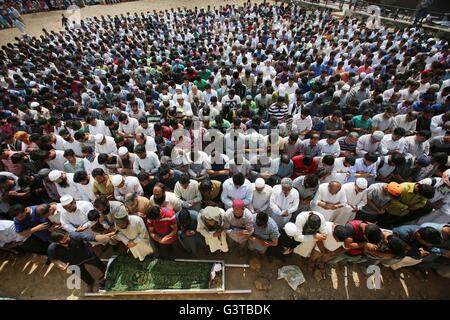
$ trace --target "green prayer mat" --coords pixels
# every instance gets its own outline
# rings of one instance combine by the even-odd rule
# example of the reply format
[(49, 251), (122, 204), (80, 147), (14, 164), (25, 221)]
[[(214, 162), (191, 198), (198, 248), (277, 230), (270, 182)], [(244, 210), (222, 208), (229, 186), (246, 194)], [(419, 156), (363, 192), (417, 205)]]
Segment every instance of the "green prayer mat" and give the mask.
[(118, 256), (110, 265), (107, 272), (105, 290), (108, 291), (137, 291), (152, 290), (175, 289), (209, 289), (211, 271), (214, 263), (210, 262), (186, 262), (156, 259), (148, 257), (142, 262), (128, 255)]

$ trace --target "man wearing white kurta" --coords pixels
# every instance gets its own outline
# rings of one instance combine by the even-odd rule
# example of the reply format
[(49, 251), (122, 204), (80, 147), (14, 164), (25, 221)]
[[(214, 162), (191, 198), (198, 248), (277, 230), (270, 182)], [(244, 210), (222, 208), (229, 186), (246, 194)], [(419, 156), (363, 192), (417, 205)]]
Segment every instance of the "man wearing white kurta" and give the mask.
[(335, 158), (335, 160), (332, 171), (330, 175), (330, 176), (325, 179), (325, 182), (337, 181), (343, 184), (350, 175), (350, 171), (352, 167), (355, 163), (355, 157), (353, 156), (349, 156), (345, 157)]
[(252, 184), (253, 190), (253, 197), (251, 206), (251, 209), (254, 213), (265, 212), (269, 214), (271, 213), (270, 206), (270, 199), (272, 192), (272, 187), (266, 184), (263, 178), (259, 178)]
[(299, 194), (297, 190), (293, 188), (293, 183), (292, 179), (288, 178), (283, 178), (280, 185), (275, 185), (272, 190), (272, 194), (270, 200), (270, 205), (272, 212), (272, 217), (275, 221), (280, 229), (291, 219), (292, 215), (297, 211), (299, 204)]
[(63, 195), (60, 200), (62, 207), (60, 218), (61, 222), (62, 228), (68, 232), (74, 232), (81, 227), (89, 222), (88, 217), (88, 212), (94, 209), (93, 205), (87, 201), (75, 201), (71, 195)]
[[(145, 147), (139, 148), (142, 146), (138, 145), (135, 150), (137, 157), (133, 165), (133, 170), (137, 176), (141, 171), (144, 171), (150, 174), (156, 174), (160, 166), (160, 162), (157, 155), (153, 152), (149, 151), (145, 151)], [(139, 150), (142, 149), (144, 150)], [(144, 152), (139, 152), (142, 151)]]
[(195, 180), (191, 180), (188, 174), (183, 174), (180, 178), (180, 180), (175, 184), (174, 193), (181, 201), (183, 207), (191, 210), (200, 211), (201, 207), (202, 196), (199, 190), (199, 183)]
[(111, 136), (111, 134), (110, 129), (106, 126), (104, 121), (103, 120), (93, 119), (87, 126), (89, 130), (89, 133), (94, 136), (97, 134), (102, 134), (106, 136)]
[(294, 252), (304, 257), (309, 257), (311, 252), (315, 246), (317, 241), (323, 241), (327, 236), (327, 232), (325, 228), (325, 224), (326, 222), (324, 216), (320, 213), (316, 211), (304, 211), (299, 213), (295, 220), (295, 224), (297, 228), (297, 232), (294, 236), (294, 240), (302, 243), (294, 249)]
[(342, 190), (345, 192), (347, 203), (340, 213), (335, 219), (334, 222), (337, 224), (345, 225), (348, 221), (355, 220), (356, 212), (362, 209), (367, 203), (367, 189), (368, 183), (365, 178), (357, 178), (355, 182), (346, 183), (342, 186)]
[(137, 177), (130, 176), (124, 177), (121, 175), (114, 175), (112, 178), (112, 183), (114, 187), (114, 198), (119, 201), (124, 201), (124, 198), (127, 193), (134, 193), (140, 196), (144, 194), (142, 187)]
[(142, 218), (134, 215), (128, 215), (125, 211), (121, 210), (114, 213), (114, 221), (118, 232), (115, 236), (115, 238), (123, 243), (130, 250), (134, 257), (142, 261), (144, 260), (147, 255), (151, 255), (155, 251), (149, 236), (148, 231)]
[(316, 194), (314, 198), (311, 202), (311, 209), (318, 212), (322, 213), (327, 221), (334, 221), (338, 214), (342, 212), (342, 208), (344, 208), (347, 201), (345, 193), (342, 189), (340, 182), (333, 181), (329, 183), (324, 183), (320, 185)]
[(117, 146), (115, 142), (114, 138), (106, 136), (102, 134), (97, 134), (95, 137), (95, 152), (98, 154), (104, 153), (107, 154), (117, 154)]

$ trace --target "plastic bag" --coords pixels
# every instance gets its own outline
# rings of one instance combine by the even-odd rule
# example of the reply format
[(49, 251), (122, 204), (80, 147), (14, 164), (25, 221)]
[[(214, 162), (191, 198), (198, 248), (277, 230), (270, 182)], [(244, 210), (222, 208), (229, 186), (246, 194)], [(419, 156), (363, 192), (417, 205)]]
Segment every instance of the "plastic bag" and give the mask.
[(282, 279), (284, 278), (288, 283), (291, 288), (295, 291), (299, 285), (300, 285), (306, 281), (302, 272), (300, 268), (296, 265), (287, 265), (289, 266), (284, 266), (279, 269), (278, 272), (278, 279)]

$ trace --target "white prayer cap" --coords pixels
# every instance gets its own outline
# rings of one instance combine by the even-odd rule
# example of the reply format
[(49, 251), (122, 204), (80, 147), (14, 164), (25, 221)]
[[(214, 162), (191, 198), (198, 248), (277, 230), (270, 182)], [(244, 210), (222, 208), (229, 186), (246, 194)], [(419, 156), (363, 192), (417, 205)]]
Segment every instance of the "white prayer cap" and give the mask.
[(361, 178), (357, 178), (355, 183), (358, 188), (363, 189), (363, 190), (367, 188), (368, 184), (367, 180), (365, 178), (359, 177)]
[(62, 172), (59, 170), (54, 170), (49, 173), (48, 177), (51, 182), (54, 182), (58, 180), (62, 176)]
[(177, 96), (176, 94), (176, 98), (177, 100), (184, 99), (184, 98), (182, 94), (178, 94)]
[(127, 154), (128, 154), (128, 149), (125, 147), (123, 146), (118, 149), (118, 154), (119, 156), (123, 156)]
[(265, 187), (265, 180), (262, 178), (257, 178), (255, 181), (255, 187), (257, 188), (261, 188)]
[(284, 230), (288, 236), (292, 237), (293, 236), (297, 233), (297, 227), (294, 223), (290, 222), (289, 222), (285, 224), (284, 229)]
[(64, 195), (60, 198), (60, 202), (62, 206), (64, 206), (68, 205), (73, 202), (74, 198), (70, 195)]
[(163, 103), (165, 100), (166, 102), (169, 101), (169, 96), (167, 95), (163, 95), (162, 98)]
[(381, 131), (375, 131), (372, 133), (372, 137), (377, 141), (381, 141), (383, 139), (384, 135), (385, 134)]
[(30, 81), (29, 85), (30, 87), (34, 87), (37, 83), (34, 81)]
[(350, 86), (347, 84), (346, 84), (342, 86), (342, 90), (345, 91), (349, 91), (350, 90)]
[(365, 78), (367, 74), (365, 72), (361, 72), (359, 76), (361, 80), (365, 79)]
[(35, 108), (39, 106), (40, 106), (39, 102), (32, 102), (30, 105), (31, 108)]
[(147, 82), (146, 80), (146, 84), (147, 86), (152, 85), (152, 83), (149, 79)]
[(178, 90), (182, 90), (182, 86), (180, 85), (176, 85), (176, 88), (174, 89)]
[(99, 133), (100, 134), (96, 134), (95, 136), (95, 140), (97, 143), (101, 143), (103, 141), (104, 137), (104, 135)]
[(84, 92), (81, 96), (82, 100), (88, 100), (90, 98), (89, 94), (88, 94)]
[(112, 177), (112, 183), (114, 187), (115, 187), (119, 186), (122, 182), (123, 180), (123, 176), (118, 174)]

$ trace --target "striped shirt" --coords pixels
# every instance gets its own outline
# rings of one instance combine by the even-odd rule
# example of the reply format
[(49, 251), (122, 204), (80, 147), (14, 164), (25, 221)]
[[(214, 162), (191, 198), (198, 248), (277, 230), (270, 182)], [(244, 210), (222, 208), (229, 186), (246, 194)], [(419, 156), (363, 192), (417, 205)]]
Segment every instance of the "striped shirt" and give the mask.
[(164, 236), (170, 233), (172, 229), (171, 226), (172, 225), (176, 224), (176, 220), (175, 211), (172, 209), (166, 207), (162, 207), (164, 208), (161, 208), (161, 217), (158, 219), (152, 220), (148, 219), (147, 222), (147, 226), (150, 228), (154, 228), (154, 232), (158, 234), (159, 235)]
[(275, 103), (274, 102), (269, 108), (268, 112), (270, 116), (273, 116), (280, 120), (284, 119), (288, 114), (288, 106), (285, 104), (284, 104), (280, 106)]

